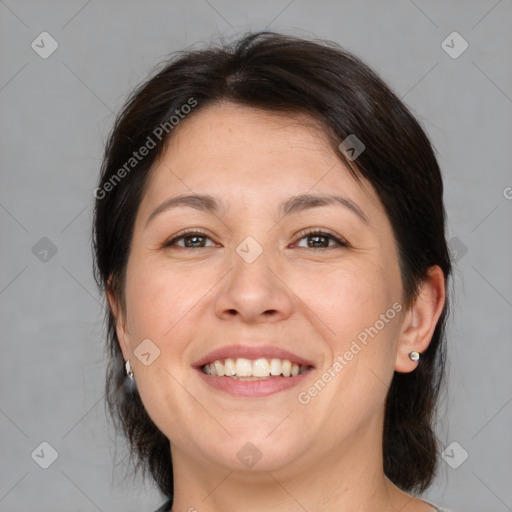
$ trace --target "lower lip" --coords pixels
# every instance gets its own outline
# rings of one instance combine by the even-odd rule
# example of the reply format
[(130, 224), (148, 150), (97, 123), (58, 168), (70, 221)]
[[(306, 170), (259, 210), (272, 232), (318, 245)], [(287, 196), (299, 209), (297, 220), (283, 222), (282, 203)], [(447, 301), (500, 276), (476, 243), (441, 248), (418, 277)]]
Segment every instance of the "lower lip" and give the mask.
[(200, 376), (208, 385), (217, 390), (225, 392), (237, 397), (265, 397), (281, 391), (287, 390), (299, 384), (311, 372), (312, 367), (303, 373), (293, 377), (277, 377), (266, 380), (250, 381), (237, 380), (229, 377), (222, 377), (207, 375), (200, 369), (197, 370)]

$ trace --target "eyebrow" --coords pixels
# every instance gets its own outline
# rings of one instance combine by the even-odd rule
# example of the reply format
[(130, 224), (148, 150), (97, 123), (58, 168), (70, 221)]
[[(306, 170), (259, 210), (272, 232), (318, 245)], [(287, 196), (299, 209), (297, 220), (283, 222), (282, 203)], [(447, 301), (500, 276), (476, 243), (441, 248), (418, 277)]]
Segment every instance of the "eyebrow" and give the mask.
[[(331, 195), (301, 194), (289, 198), (280, 205), (280, 211), (282, 216), (286, 216), (299, 213), (305, 210), (317, 207), (333, 205), (340, 205), (351, 211), (365, 223), (369, 223), (368, 217), (356, 203), (349, 199), (338, 195)], [(215, 214), (219, 213), (225, 209), (224, 204), (213, 196), (206, 194), (193, 194), (191, 195), (182, 195), (170, 198), (161, 203), (150, 215), (146, 222), (146, 226), (157, 216), (162, 213), (178, 207), (188, 207)]]

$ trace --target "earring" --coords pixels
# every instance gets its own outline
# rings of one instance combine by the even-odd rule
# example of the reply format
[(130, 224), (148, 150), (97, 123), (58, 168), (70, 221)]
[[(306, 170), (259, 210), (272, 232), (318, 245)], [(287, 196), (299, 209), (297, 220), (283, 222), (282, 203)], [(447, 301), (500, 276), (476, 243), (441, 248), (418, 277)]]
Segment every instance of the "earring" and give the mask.
[(130, 362), (128, 359), (125, 364), (126, 373), (132, 382), (134, 378), (134, 374), (132, 369), (131, 368)]
[(420, 358), (420, 353), (416, 351), (413, 351), (409, 353), (409, 355), (410, 359), (414, 361), (418, 361)]

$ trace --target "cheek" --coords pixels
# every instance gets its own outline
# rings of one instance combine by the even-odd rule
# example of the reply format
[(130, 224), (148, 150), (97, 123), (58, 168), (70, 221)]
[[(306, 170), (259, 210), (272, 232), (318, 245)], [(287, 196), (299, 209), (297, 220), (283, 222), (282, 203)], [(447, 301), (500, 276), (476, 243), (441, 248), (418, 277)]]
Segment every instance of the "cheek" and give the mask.
[[(310, 318), (318, 318), (316, 324), (322, 335), (330, 354), (320, 372), (315, 389), (304, 390), (316, 412), (310, 416), (321, 417), (326, 408), (338, 422), (349, 410), (356, 416), (366, 416), (383, 403), (394, 369), (394, 353), (400, 325), (400, 288), (394, 273), (384, 271), (380, 265), (346, 265), (343, 270), (314, 273), (314, 279), (296, 281), (303, 283), (295, 290), (300, 297), (308, 297), (306, 304), (311, 313)], [(330, 424), (330, 419), (324, 418)]]
[[(164, 266), (155, 264), (137, 264), (133, 261), (127, 270), (126, 291), (127, 325), (131, 350), (137, 354), (137, 348), (142, 341), (149, 339), (157, 348), (150, 345), (150, 352), (157, 354), (154, 360), (147, 366), (136, 357), (132, 357), (138, 391), (147, 412), (156, 425), (164, 432), (172, 431), (175, 436), (186, 438), (183, 419), (190, 414), (190, 398), (180, 383), (185, 383), (188, 370), (182, 363), (190, 340), (194, 338), (195, 322), (188, 322), (188, 316), (204, 294), (204, 289), (199, 286), (200, 279), (195, 285), (187, 273), (172, 271)], [(179, 411), (175, 414), (169, 414), (169, 410)]]
[(127, 274), (126, 290), (128, 327), (132, 335), (153, 338), (161, 343), (173, 337), (173, 333), (178, 329), (182, 329), (186, 322), (181, 322), (200, 300), (204, 293), (207, 280), (197, 272), (192, 274), (187, 272), (174, 271), (162, 265), (138, 265), (134, 264)]
[(385, 314), (399, 297), (396, 290), (396, 285), (388, 281), (388, 275), (377, 266), (365, 265), (348, 265), (342, 269), (332, 269), (313, 272), (299, 276), (295, 279), (294, 292), (304, 303), (312, 314), (312, 318), (317, 315), (317, 325), (328, 342), (333, 352), (337, 354), (346, 350), (348, 344), (367, 328), (373, 326), (379, 319), (381, 314)]
[(317, 380), (311, 383), (311, 387), (300, 390), (299, 403), (304, 405), (304, 423), (314, 430), (320, 423), (325, 430), (338, 433), (343, 432), (348, 436), (352, 434), (352, 430), (370, 420), (384, 405), (387, 391), (393, 375), (395, 346), (399, 331), (401, 306), (396, 283), (390, 283), (386, 274), (376, 267), (363, 268), (316, 274), (313, 280), (297, 291), (298, 295), (308, 297), (307, 306), (321, 321), (316, 325), (327, 325), (330, 329), (322, 328), (323, 337), (331, 357), (326, 359), (324, 367), (320, 369)]

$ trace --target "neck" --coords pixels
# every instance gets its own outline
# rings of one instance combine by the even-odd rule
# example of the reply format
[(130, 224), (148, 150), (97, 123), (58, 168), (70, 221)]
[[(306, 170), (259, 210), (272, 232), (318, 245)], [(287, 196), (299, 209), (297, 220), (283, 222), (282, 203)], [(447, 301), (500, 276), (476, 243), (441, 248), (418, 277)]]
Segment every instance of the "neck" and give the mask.
[[(382, 437), (374, 435), (377, 429), (369, 427), (357, 437), (340, 445), (337, 450), (331, 450), (319, 457), (316, 449), (306, 450), (294, 463), (268, 471), (258, 471), (256, 466), (249, 470), (240, 471), (205, 460), (199, 460), (173, 446), (172, 451), (175, 494), (173, 512), (184, 511), (218, 512), (232, 509), (235, 503), (237, 512), (251, 512), (258, 509), (273, 512), (332, 510), (346, 510), (362, 512), (386, 512), (399, 509), (413, 510), (410, 505), (413, 498), (400, 490), (386, 478), (383, 470), (382, 449)], [(321, 441), (317, 449), (321, 450)]]

